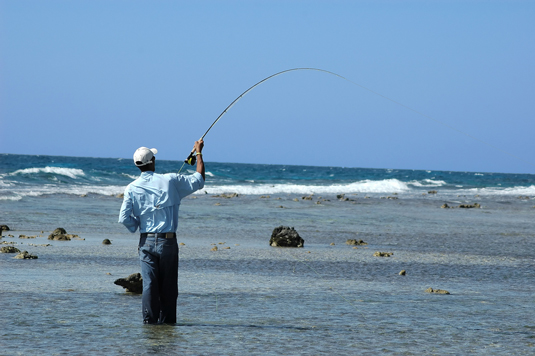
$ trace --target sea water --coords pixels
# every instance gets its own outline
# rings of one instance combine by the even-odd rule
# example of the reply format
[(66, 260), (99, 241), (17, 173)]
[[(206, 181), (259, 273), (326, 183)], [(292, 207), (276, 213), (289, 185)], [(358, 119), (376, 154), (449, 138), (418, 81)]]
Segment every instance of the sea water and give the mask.
[[(2, 306), (0, 340), (0, 355), (62, 354), (149, 355), (313, 355), (334, 354), (357, 355), (425, 355), (429, 354), (526, 355), (535, 353), (534, 247), (535, 175), (473, 172), (456, 172), (208, 163), (206, 188), (182, 200), (178, 236), (180, 248), (178, 323), (174, 325), (146, 326), (141, 323), (141, 296), (127, 293), (112, 281), (140, 271), (137, 256), (137, 237), (117, 222), (123, 188), (140, 174), (130, 160), (68, 157), (0, 155), (0, 223), (11, 227), (0, 241), (39, 256), (34, 260), (16, 260), (13, 254), (0, 253), (0, 302)], [(277, 225), (293, 226), (305, 241), (304, 248), (276, 248), (268, 246), (271, 232)], [(51, 241), (46, 238), (58, 226), (85, 240)], [(170, 161), (157, 161), (157, 172), (176, 172), (182, 163)], [(353, 247), (344, 243), (349, 239), (365, 240), (367, 245)], [(449, 295), (425, 293), (428, 287), (450, 291)], [(373, 257), (375, 251), (392, 252), (392, 257)], [(481, 208), (457, 208), (462, 204), (480, 203)], [(19, 235), (37, 236), (31, 239), (20, 239)], [(106, 237), (112, 241), (111, 245), (101, 244)], [(191, 166), (182, 171), (192, 173)]]

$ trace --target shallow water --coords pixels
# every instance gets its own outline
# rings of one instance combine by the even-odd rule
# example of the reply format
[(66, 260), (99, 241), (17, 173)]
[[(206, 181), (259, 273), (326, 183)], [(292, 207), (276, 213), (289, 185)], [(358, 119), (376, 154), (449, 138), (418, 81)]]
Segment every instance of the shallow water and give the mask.
[[(121, 199), (94, 195), (83, 198), (70, 195), (28, 197), (19, 201), (0, 202), (1, 221), (16, 230), (2, 239), (39, 256), (38, 260), (15, 260), (11, 254), (0, 254), (0, 299), (2, 303), (0, 345), (1, 355), (36, 354), (99, 354), (114, 355), (175, 354), (198, 355), (308, 355), (331, 354), (364, 355), (388, 354), (397, 355), (460, 354), (492, 355), (531, 354), (535, 353), (535, 240), (532, 203), (509, 196), (479, 197), (482, 209), (439, 209), (444, 202), (472, 202), (475, 197), (399, 195), (397, 200), (381, 199), (381, 195), (353, 196), (354, 201), (342, 202), (331, 196), (324, 196), (320, 204), (306, 200), (292, 201), (296, 196), (282, 194), (264, 199), (254, 195), (225, 199), (204, 195), (186, 199), (181, 208), (179, 241), (186, 244), (180, 247), (178, 324), (171, 326), (146, 326), (141, 323), (141, 297), (125, 292), (112, 281), (139, 271), (137, 256), (137, 238), (116, 222)], [(278, 225), (294, 226), (306, 241), (303, 249), (271, 248), (268, 243), (271, 232)], [(86, 239), (82, 241), (48, 241), (45, 236), (59, 226)], [(349, 238), (363, 239), (369, 244), (354, 249), (344, 243)], [(449, 290), (450, 295), (436, 295), (423, 292), (429, 287)], [(390, 258), (372, 257), (374, 251), (395, 252)], [(43, 235), (34, 239), (19, 239), (18, 234)], [(101, 245), (104, 238), (112, 239), (112, 246)], [(213, 243), (220, 247), (217, 252), (210, 251)], [(397, 275), (402, 268), (408, 272), (406, 276)], [(47, 247), (29, 245), (52, 243)]]

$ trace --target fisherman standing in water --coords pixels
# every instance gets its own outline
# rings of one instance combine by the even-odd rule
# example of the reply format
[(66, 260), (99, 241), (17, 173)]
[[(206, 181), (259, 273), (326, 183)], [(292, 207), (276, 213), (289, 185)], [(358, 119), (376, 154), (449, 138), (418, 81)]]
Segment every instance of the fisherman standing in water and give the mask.
[(143, 283), (142, 306), (143, 323), (148, 324), (164, 323), (169, 324), (176, 323), (176, 312), (178, 293), (178, 247), (176, 237), (176, 232), (178, 225), (178, 215), (181, 199), (204, 187), (205, 169), (202, 154), (204, 143), (202, 139), (195, 142), (194, 148), (197, 160), (196, 173), (186, 176), (173, 173), (165, 174), (155, 174), (155, 155), (158, 150), (141, 147), (134, 152), (134, 163), (142, 172), (139, 178), (127, 186), (124, 193), (124, 198), (119, 217), (119, 222), (123, 224), (134, 234), (139, 227), (140, 237), (138, 252), (140, 260)]

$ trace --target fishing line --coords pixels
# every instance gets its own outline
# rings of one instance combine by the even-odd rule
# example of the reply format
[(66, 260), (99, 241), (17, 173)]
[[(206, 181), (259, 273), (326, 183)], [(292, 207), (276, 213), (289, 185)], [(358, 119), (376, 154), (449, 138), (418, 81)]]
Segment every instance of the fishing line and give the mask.
[[(301, 67), (303, 68), (294, 68), (281, 71), (265, 78), (255, 84), (246, 90), (227, 106), (216, 119), (202, 136), (200, 140), (203, 140), (204, 138), (212, 128), (239, 100), (256, 87), (270, 79), (288, 72), (305, 70), (323, 72), (338, 77), (389, 101), (405, 108), (417, 114), (434, 121), (448, 128), (486, 145), (532, 166), (535, 166), (534, 164), (498, 147), (476, 137), (462, 131), (452, 126), (432, 117), (410, 107), (388, 97), (368, 88), (338, 74), (327, 70), (315, 68)], [(182, 165), (178, 172), (179, 174), (185, 164), (194, 165), (196, 161), (195, 153), (195, 149), (193, 149)]]

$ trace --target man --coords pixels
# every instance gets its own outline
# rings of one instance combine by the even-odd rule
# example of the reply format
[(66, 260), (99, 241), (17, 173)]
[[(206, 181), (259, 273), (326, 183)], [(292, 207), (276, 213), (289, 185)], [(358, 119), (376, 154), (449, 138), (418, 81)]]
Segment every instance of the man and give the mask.
[(155, 173), (155, 155), (158, 150), (141, 147), (134, 152), (134, 163), (141, 171), (140, 177), (128, 185), (124, 193), (124, 198), (119, 217), (119, 222), (123, 224), (134, 234), (139, 227), (140, 232), (139, 253), (143, 283), (142, 308), (143, 322), (147, 324), (166, 323), (176, 323), (176, 306), (178, 295), (177, 279), (178, 275), (178, 247), (176, 237), (179, 207), (182, 198), (204, 187), (205, 169), (202, 157), (203, 140), (195, 141), (195, 149), (197, 161), (196, 173), (187, 176), (171, 173), (163, 175)]

